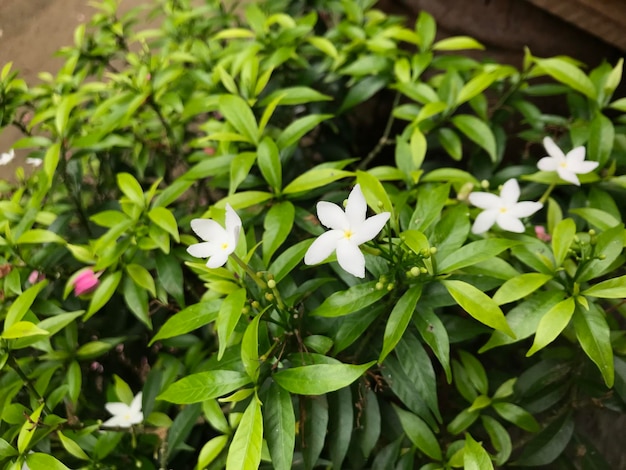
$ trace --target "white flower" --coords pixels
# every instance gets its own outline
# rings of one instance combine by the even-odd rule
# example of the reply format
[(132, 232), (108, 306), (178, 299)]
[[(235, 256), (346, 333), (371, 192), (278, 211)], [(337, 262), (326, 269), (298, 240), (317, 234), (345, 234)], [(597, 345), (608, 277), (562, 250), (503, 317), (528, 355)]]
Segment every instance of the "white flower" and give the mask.
[(195, 257), (202, 258), (208, 258), (206, 265), (210, 268), (215, 268), (225, 265), (229, 255), (235, 250), (242, 224), (241, 220), (237, 214), (228, 203), (226, 205), (225, 228), (213, 220), (209, 219), (192, 219), (191, 226), (193, 230), (204, 242), (192, 245), (187, 248), (187, 252)]
[(35, 167), (39, 167), (43, 162), (43, 160), (38, 158), (26, 158), (25, 163), (31, 165)]
[(575, 185), (580, 185), (580, 181), (576, 175), (589, 173), (595, 169), (599, 164), (598, 162), (589, 161), (585, 161), (585, 147), (581, 146), (575, 148), (571, 150), (566, 154), (560, 149), (550, 137), (544, 137), (543, 144), (549, 155), (539, 160), (537, 165), (540, 170), (547, 171), (556, 171), (560, 178)]
[(142, 392), (139, 392), (133, 399), (130, 405), (120, 402), (105, 403), (106, 410), (113, 416), (102, 424), (105, 426), (112, 427), (118, 427), (127, 428), (140, 423), (144, 420), (142, 409)]
[(519, 185), (515, 179), (510, 179), (503, 184), (499, 197), (491, 193), (481, 192), (472, 192), (469, 196), (469, 201), (475, 206), (483, 209), (474, 222), (472, 229), (472, 233), (479, 234), (485, 232), (495, 223), (504, 230), (519, 233), (523, 233), (525, 229), (523, 224), (519, 219), (523, 217), (527, 217), (535, 213), (543, 207), (542, 203), (529, 201), (519, 202), (520, 190)]
[(2, 166), (6, 165), (11, 162), (14, 158), (15, 154), (13, 149), (10, 149), (8, 153), (4, 153), (0, 154), (0, 166)]
[(338, 264), (350, 274), (361, 278), (365, 277), (365, 259), (358, 246), (372, 239), (379, 233), (390, 218), (390, 212), (381, 213), (366, 219), (367, 204), (358, 183), (350, 193), (344, 212), (338, 205), (324, 201), (317, 202), (317, 214), (321, 224), (330, 229), (316, 239), (306, 252), (304, 259), (305, 264), (310, 265), (320, 263), (336, 250)]

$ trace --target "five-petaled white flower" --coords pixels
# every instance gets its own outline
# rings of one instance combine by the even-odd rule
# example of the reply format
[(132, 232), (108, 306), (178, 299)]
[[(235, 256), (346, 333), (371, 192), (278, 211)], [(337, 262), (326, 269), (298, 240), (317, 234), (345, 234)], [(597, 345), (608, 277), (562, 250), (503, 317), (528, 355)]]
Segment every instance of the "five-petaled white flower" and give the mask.
[(120, 402), (105, 403), (106, 410), (113, 416), (102, 424), (105, 425), (103, 426), (129, 428), (133, 425), (141, 423), (144, 419), (142, 409), (142, 392), (139, 392), (133, 399), (130, 405)]
[(38, 167), (42, 165), (43, 161), (42, 159), (38, 158), (26, 158), (25, 163), (33, 166), (34, 167)]
[(477, 217), (472, 227), (472, 232), (478, 234), (486, 232), (495, 223), (501, 228), (508, 231), (519, 233), (523, 233), (525, 229), (523, 224), (519, 219), (523, 217), (527, 217), (535, 213), (543, 207), (542, 203), (529, 201), (519, 202), (520, 190), (518, 183), (515, 179), (510, 179), (503, 184), (499, 197), (492, 193), (480, 192), (472, 192), (469, 196), (469, 201), (475, 206), (484, 210)]
[(187, 252), (195, 257), (202, 258), (208, 258), (206, 265), (210, 268), (215, 268), (223, 266), (226, 262), (230, 254), (235, 250), (242, 224), (241, 220), (238, 215), (228, 203), (226, 205), (225, 229), (218, 223), (211, 219), (193, 219), (191, 222), (191, 228), (204, 242), (199, 243), (192, 245), (187, 248)]
[(358, 183), (350, 193), (344, 212), (339, 206), (331, 202), (321, 201), (317, 203), (317, 214), (321, 224), (330, 229), (316, 239), (306, 252), (304, 259), (305, 264), (310, 265), (320, 263), (335, 251), (339, 265), (347, 272), (359, 278), (365, 278), (365, 258), (358, 246), (372, 239), (379, 233), (390, 218), (390, 212), (384, 212), (366, 219), (367, 203)]
[(539, 160), (537, 165), (540, 170), (547, 171), (556, 171), (560, 178), (575, 185), (580, 185), (580, 181), (576, 175), (588, 173), (594, 170), (600, 163), (592, 161), (585, 161), (585, 146), (580, 146), (570, 150), (566, 155), (562, 151), (550, 137), (544, 137), (543, 144), (549, 155)]
[(6, 165), (11, 162), (14, 158), (15, 154), (13, 149), (10, 149), (8, 153), (4, 153), (0, 154), (0, 166), (2, 166)]

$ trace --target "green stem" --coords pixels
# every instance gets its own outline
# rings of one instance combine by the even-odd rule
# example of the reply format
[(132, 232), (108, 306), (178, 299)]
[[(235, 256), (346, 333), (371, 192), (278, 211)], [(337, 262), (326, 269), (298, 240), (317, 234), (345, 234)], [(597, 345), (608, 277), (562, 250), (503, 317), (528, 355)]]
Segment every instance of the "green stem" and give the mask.
[(26, 375), (19, 365), (17, 361), (9, 351), (9, 356), (7, 361), (9, 365), (17, 374), (21, 378), (30, 394), (36, 398), (38, 402), (44, 404), (44, 412), (47, 414), (51, 414), (51, 411), (46, 404), (44, 399), (38, 392), (33, 385), (32, 382)]
[(230, 256), (239, 266), (243, 268), (246, 273), (250, 276), (261, 289), (267, 289), (267, 284), (261, 279), (257, 275), (250, 267), (233, 252)]
[[(374, 148), (362, 161), (358, 166), (358, 169), (362, 170), (366, 168), (373, 159), (379, 154), (382, 149), (388, 142), (389, 136), (394, 120), (393, 112), (391, 112), (385, 128), (383, 134)], [(400, 93), (396, 93), (392, 107), (392, 111), (398, 105), (400, 97)]]
[(540, 204), (545, 204), (554, 188), (556, 187), (556, 183), (551, 183), (550, 185), (542, 196), (538, 202), (542, 203)]

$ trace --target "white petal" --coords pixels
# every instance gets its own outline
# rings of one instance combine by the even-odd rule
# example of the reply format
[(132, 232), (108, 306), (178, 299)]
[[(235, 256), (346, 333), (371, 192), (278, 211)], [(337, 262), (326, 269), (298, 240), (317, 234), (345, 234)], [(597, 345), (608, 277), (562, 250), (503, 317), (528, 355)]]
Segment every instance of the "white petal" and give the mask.
[(129, 410), (129, 406), (124, 403), (120, 402), (110, 402), (112, 403), (107, 403), (105, 404), (105, 408), (111, 415), (116, 416), (122, 415), (126, 414)]
[(390, 212), (385, 212), (373, 216), (362, 222), (359, 226), (355, 226), (351, 241), (357, 245), (360, 245), (376, 237), (380, 232), (390, 218)]
[(114, 417), (110, 418), (104, 422), (103, 421), (103, 426), (112, 427), (129, 427), (130, 425), (120, 416), (112, 416)]
[(142, 392), (139, 392), (133, 399), (130, 405), (130, 408), (131, 412), (136, 414), (141, 411), (142, 407)]
[(337, 245), (337, 260), (339, 264), (344, 270), (353, 275), (360, 278), (365, 278), (365, 258), (357, 245), (346, 239), (341, 239)]
[(507, 215), (517, 218), (527, 217), (531, 215), (540, 210), (544, 205), (538, 202), (527, 201), (523, 201), (518, 203), (512, 207), (508, 210)]
[(349, 227), (349, 222), (343, 210), (337, 205), (333, 203), (325, 201), (321, 201), (317, 203), (317, 215), (322, 225), (330, 229), (337, 230), (347, 230)]
[(234, 250), (220, 250), (209, 258), (206, 264), (208, 268), (217, 268), (223, 266), (227, 261), (229, 255)]
[(235, 235), (235, 238), (238, 238), (239, 232), (242, 225), (242, 221), (238, 215), (228, 203), (226, 205), (225, 228), (229, 234)]
[(191, 222), (191, 228), (199, 237), (205, 241), (212, 241), (216, 239), (222, 239), (226, 237), (226, 232), (222, 226), (218, 223), (211, 219), (193, 219)]
[(575, 166), (572, 166), (572, 169), (575, 173), (580, 174), (585, 174), (589, 173), (594, 170), (598, 167), (599, 163), (594, 161), (585, 161), (577, 163)]
[(191, 245), (187, 248), (187, 252), (192, 256), (198, 258), (207, 258), (212, 256), (220, 250), (220, 245), (215, 242), (203, 242), (197, 244)]
[(537, 166), (540, 170), (545, 171), (556, 171), (557, 167), (559, 166), (559, 162), (556, 158), (548, 157), (544, 157), (538, 161)]
[(573, 149), (564, 157), (569, 167), (571, 165), (572, 170), (578, 164), (584, 161), (585, 157), (586, 150), (584, 146), (580, 146)]
[(499, 209), (502, 204), (501, 198), (491, 193), (481, 192), (472, 192), (468, 197), (471, 204), (479, 208), (488, 210), (491, 209)]
[(575, 173), (574, 172), (559, 166), (557, 169), (557, 173), (558, 175), (561, 179), (576, 185), (580, 187), (580, 183)]
[(523, 223), (517, 218), (513, 216), (508, 213), (502, 213), (498, 215), (496, 221), (497, 225), (503, 229), (512, 232), (519, 233), (523, 233), (525, 230)]
[(550, 137), (545, 137), (543, 140), (543, 144), (545, 149), (551, 157), (564, 160), (565, 156), (563, 152)]
[(309, 248), (306, 253), (304, 259), (305, 264), (310, 265), (318, 264), (328, 258), (336, 248), (338, 242), (343, 236), (343, 232), (338, 230), (332, 230), (327, 232), (326, 232), (317, 238)]
[(489, 230), (494, 224), (499, 213), (499, 209), (490, 209), (482, 212), (477, 216), (471, 230), (475, 234), (480, 234), (485, 232)]
[(31, 165), (35, 167), (38, 167), (42, 165), (43, 161), (42, 159), (36, 158), (26, 158), (25, 163)]
[(510, 207), (517, 203), (519, 199), (520, 194), (520, 190), (519, 185), (516, 179), (512, 178), (504, 183), (501, 190), (500, 195), (502, 201), (506, 207)]
[(367, 211), (367, 204), (359, 184), (355, 185), (350, 194), (346, 206), (345, 213), (351, 227), (355, 227), (362, 223), (365, 220)]

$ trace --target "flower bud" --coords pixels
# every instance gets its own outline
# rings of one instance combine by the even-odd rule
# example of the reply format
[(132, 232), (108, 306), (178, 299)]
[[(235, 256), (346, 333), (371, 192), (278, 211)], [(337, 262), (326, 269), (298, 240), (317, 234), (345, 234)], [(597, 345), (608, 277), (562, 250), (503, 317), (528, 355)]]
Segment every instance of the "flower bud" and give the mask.
[(271, 293), (267, 292), (266, 294), (265, 292), (265, 299), (270, 302), (274, 300), (274, 295)]
[(375, 286), (375, 289), (378, 290), (382, 290), (384, 288), (384, 284), (381, 282), (377, 282)]
[(418, 277), (420, 274), (420, 269), (416, 266), (415, 266), (411, 268), (410, 272), (413, 277)]
[(268, 288), (273, 289), (276, 287), (276, 281), (272, 279), (269, 279), (267, 283)]

